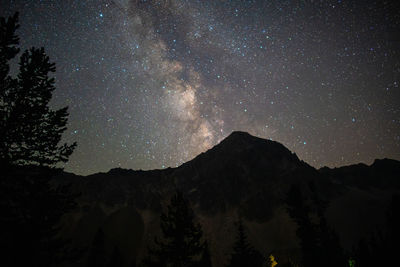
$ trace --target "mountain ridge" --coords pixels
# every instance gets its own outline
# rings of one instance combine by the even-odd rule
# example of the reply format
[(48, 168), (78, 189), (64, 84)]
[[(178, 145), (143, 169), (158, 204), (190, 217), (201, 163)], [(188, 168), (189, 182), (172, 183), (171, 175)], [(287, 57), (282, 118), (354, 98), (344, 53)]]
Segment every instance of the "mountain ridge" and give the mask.
[(279, 255), (298, 249), (295, 232), (296, 226), (287, 213), (285, 207), (285, 197), (291, 185), (299, 185), (302, 189), (305, 197), (309, 197), (308, 183), (313, 182), (322, 199), (329, 203), (326, 213), (328, 221), (338, 232), (344, 246), (349, 249), (364, 236), (381, 224), (384, 217), (384, 211), (393, 192), (400, 192), (400, 182), (397, 177), (400, 172), (400, 161), (386, 159), (376, 160), (370, 165), (358, 164), (336, 168), (324, 168), (316, 169), (300, 159), (283, 145), (277, 142), (256, 137), (244, 132), (234, 132), (218, 144), (210, 149), (178, 167), (146, 171), (117, 168), (112, 169), (105, 173), (98, 173), (86, 176), (70, 174), (59, 174), (55, 179), (60, 183), (70, 184), (73, 191), (80, 193), (79, 206), (74, 216), (75, 224), (69, 223), (70, 234), (80, 233), (80, 246), (86, 246), (90, 243), (97, 227), (105, 227), (111, 236), (115, 235), (112, 227), (125, 227), (123, 222), (128, 221), (140, 230), (134, 235), (142, 238), (134, 241), (137, 255), (143, 255), (146, 247), (152, 244), (154, 235), (159, 232), (159, 215), (170, 197), (177, 189), (183, 192), (190, 201), (197, 217), (203, 226), (205, 235), (209, 237), (215, 266), (223, 266), (234, 238), (234, 224), (240, 217), (247, 226), (250, 241), (261, 251), (274, 251)]
[(179, 166), (175, 167), (169, 167), (161, 169), (151, 169), (147, 170), (117, 167), (107, 170), (109, 171), (97, 172), (90, 174), (84, 175), (80, 174), (76, 174), (72, 172), (64, 171), (67, 174), (82, 177), (89, 177), (94, 175), (103, 174), (108, 174), (123, 173), (127, 174), (137, 172), (161, 171), (168, 170), (174, 170), (179, 168), (184, 165), (185, 165), (207, 153), (220, 145), (224, 145), (228, 142), (232, 143), (232, 140), (238, 140), (243, 141), (243, 139), (251, 140), (255, 140), (265, 142), (270, 142), (271, 144), (275, 144), (282, 147), (302, 162), (319, 171), (330, 170), (335, 170), (343, 168), (359, 166), (360, 165), (371, 167), (376, 164), (380, 162), (384, 162), (385, 163), (390, 162), (394, 163), (396, 162), (400, 162), (399, 160), (387, 158), (376, 158), (371, 164), (367, 164), (362, 162), (341, 166), (332, 167), (324, 166), (317, 168), (302, 160), (298, 158), (297, 154), (294, 152), (292, 152), (281, 143), (280, 142), (251, 135), (247, 132), (243, 131), (234, 131), (220, 142), (206, 151), (202, 152), (189, 161), (183, 163)]
[[(105, 173), (98, 173), (86, 176), (70, 174), (58, 177), (65, 183), (72, 183), (75, 191), (83, 193), (83, 199), (90, 201), (103, 201), (111, 205), (119, 203), (130, 203), (141, 208), (150, 208), (159, 212), (163, 198), (178, 189), (186, 193), (191, 201), (198, 206), (200, 211), (206, 214), (211, 214), (225, 210), (232, 206), (239, 206), (249, 219), (266, 220), (272, 216), (273, 211), (266, 212), (267, 207), (254, 203), (282, 203), (290, 184), (304, 184), (310, 181), (317, 182), (320, 191), (328, 198), (340, 194), (339, 185), (366, 188), (370, 185), (381, 188), (395, 187), (400, 189), (400, 183), (396, 176), (400, 171), (400, 162), (388, 159), (376, 160), (369, 166), (362, 164), (356, 164), (332, 169), (327, 167), (316, 169), (300, 159), (281, 143), (253, 136), (246, 132), (235, 131), (215, 146), (178, 167), (145, 171), (119, 168), (112, 169)], [(375, 178), (387, 168), (387, 180)], [(254, 206), (259, 207), (254, 211)]]

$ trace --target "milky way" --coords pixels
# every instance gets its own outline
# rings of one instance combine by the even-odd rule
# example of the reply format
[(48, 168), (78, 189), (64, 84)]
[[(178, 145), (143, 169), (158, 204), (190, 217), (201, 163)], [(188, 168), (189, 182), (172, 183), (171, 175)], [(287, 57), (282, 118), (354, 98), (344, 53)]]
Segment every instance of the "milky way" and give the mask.
[(281, 142), (305, 161), (314, 166), (340, 166), (359, 162), (370, 163), (376, 158), (386, 157), (400, 159), (400, 7), (393, 1), (232, 1), (225, 0), (184, 1), (174, 0), (152, 1), (137, 0), (93, 1), (8, 1), (0, 0), (0, 16), (8, 16), (19, 10), (21, 48), (44, 46), (51, 59), (57, 64), (56, 89), (52, 103), (54, 107), (69, 106), (70, 114), (69, 125), (64, 137), (68, 141), (78, 141), (78, 147), (65, 167), (67, 171), (83, 174), (105, 171), (115, 167), (138, 169), (152, 169), (178, 166), (210, 148), (235, 130), (247, 131), (251, 134)]

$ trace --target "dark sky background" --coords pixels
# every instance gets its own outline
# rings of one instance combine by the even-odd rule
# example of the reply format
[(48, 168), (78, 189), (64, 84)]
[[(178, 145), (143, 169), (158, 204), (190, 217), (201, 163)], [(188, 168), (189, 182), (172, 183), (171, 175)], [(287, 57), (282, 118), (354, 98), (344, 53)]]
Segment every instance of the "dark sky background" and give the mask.
[(95, 1), (69, 0), (49, 1), (29, 0), (9, 1), (0, 0), (0, 16), (8, 16), (19, 10), (21, 27), (18, 31), (22, 49), (44, 46), (52, 61), (56, 63), (56, 88), (52, 105), (56, 107), (70, 106), (69, 128), (64, 135), (66, 141), (78, 141), (78, 145), (65, 170), (83, 175), (115, 168), (152, 169), (178, 166), (210, 148), (235, 130), (247, 131), (251, 134), (281, 142), (305, 161), (315, 167), (344, 165), (361, 162), (370, 164), (376, 158), (400, 158), (400, 24), (399, 5), (392, 1), (281, 1), (176, 0), (144, 1), (135, 0)]

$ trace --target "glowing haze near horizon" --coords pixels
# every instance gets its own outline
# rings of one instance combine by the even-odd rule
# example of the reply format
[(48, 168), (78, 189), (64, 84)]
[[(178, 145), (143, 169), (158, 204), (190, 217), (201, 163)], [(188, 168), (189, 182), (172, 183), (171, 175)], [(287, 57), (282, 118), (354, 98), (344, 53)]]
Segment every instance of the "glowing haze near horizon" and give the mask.
[(78, 146), (66, 167), (67, 171), (85, 175), (117, 167), (140, 169), (151, 169), (177, 166), (212, 147), (235, 130), (246, 131), (254, 135), (280, 142), (312, 166), (339, 166), (361, 162), (370, 164), (374, 159), (386, 157), (400, 160), (400, 76), (399, 7), (389, 1), (225, 1), (221, 0), (185, 1), (173, 0), (147, 1), (141, 0), (89, 1), (7, 1), (1, 0), (1, 16), (8, 16), (19, 10), (21, 27), (18, 31), (22, 49), (44, 46), (51, 59), (57, 66), (56, 78), (57, 86), (52, 104), (56, 107), (69, 105), (70, 115), (65, 140), (78, 142)]

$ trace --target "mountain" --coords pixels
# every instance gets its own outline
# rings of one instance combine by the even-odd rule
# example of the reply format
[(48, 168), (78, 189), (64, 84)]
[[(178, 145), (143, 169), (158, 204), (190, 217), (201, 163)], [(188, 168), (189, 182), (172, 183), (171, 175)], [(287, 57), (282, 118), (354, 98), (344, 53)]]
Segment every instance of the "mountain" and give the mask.
[(219, 144), (206, 152), (201, 154), (192, 160), (175, 169), (172, 175), (178, 187), (185, 192), (192, 201), (199, 204), (201, 210), (207, 214), (224, 211), (229, 207), (239, 207), (240, 212), (248, 218), (263, 221), (272, 216), (273, 206), (285, 196), (289, 184), (306, 177), (314, 178), (318, 175), (317, 171), (305, 163), (299, 160), (297, 156), (280, 143), (255, 137), (243, 132), (234, 132)]
[[(65, 220), (64, 234), (74, 239), (78, 247), (88, 246), (98, 228), (102, 227), (110, 241), (109, 247), (116, 245), (122, 246), (124, 251), (131, 251), (130, 260), (144, 254), (147, 246), (152, 244), (154, 235), (159, 234), (159, 214), (175, 190), (179, 189), (189, 198), (207, 237), (210, 241), (215, 266), (223, 266), (230, 252), (235, 233), (235, 223), (241, 216), (248, 231), (249, 239), (254, 246), (265, 255), (271, 252), (281, 256), (297, 254), (298, 245), (295, 233), (296, 226), (285, 210), (284, 200), (291, 185), (296, 184), (300, 185), (306, 197), (310, 193), (307, 185), (310, 181), (314, 183), (320, 196), (329, 203), (326, 215), (329, 222), (337, 231), (345, 248), (350, 249), (361, 237), (366, 235), (384, 222), (384, 213), (392, 193), (400, 191), (400, 162), (393, 160), (377, 160), (370, 166), (360, 164), (331, 169), (326, 167), (317, 170), (301, 160), (280, 143), (255, 137), (245, 132), (234, 132), (216, 146), (178, 167), (161, 170), (143, 171), (128, 170), (117, 168), (105, 173), (99, 173), (83, 177), (77, 175), (65, 173), (57, 177), (56, 183), (71, 184), (73, 191), (80, 193), (79, 206), (75, 213)], [(121, 238), (121, 229), (126, 229), (134, 239), (127, 242)]]
[[(265, 193), (265, 197), (273, 196), (278, 197), (283, 197), (289, 184), (297, 180), (300, 181), (306, 177), (313, 180), (319, 175), (317, 170), (302, 161), (280, 143), (255, 137), (245, 132), (234, 132), (219, 144), (179, 167), (162, 170), (140, 171), (128, 170), (117, 168), (111, 170), (107, 173), (99, 173), (83, 177), (71, 174), (60, 176), (58, 181), (66, 183), (72, 183), (75, 191), (82, 193), (82, 200), (92, 202), (102, 202), (108, 205), (112, 205), (124, 203), (130, 203), (141, 209), (149, 208), (158, 212), (161, 207), (160, 202), (161, 196), (171, 194), (177, 188), (183, 191), (191, 201), (199, 205), (201, 210), (207, 214), (224, 210), (227, 206), (236, 205), (256, 194)], [(216, 207), (216, 200), (221, 200)]]
[(348, 186), (353, 186), (365, 189), (370, 188), (379, 188), (385, 190), (396, 189), (400, 189), (400, 181), (399, 176), (400, 162), (395, 160), (387, 159), (376, 159), (370, 167), (361, 163), (359, 164), (341, 167), (332, 169), (325, 167), (319, 170), (323, 176), (333, 181), (341, 183)]

